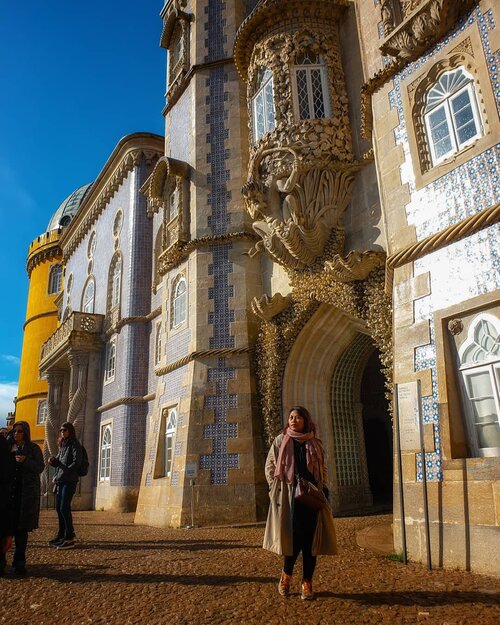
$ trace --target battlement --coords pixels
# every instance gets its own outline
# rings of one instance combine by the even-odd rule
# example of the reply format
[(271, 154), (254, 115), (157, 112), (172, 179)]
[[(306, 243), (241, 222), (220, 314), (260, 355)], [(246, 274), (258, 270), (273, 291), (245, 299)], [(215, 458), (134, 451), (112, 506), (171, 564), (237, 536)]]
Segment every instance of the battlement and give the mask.
[(44, 260), (61, 254), (58, 244), (62, 230), (62, 228), (59, 228), (40, 235), (32, 241), (29, 247), (27, 261), (27, 270), (29, 276), (34, 267)]

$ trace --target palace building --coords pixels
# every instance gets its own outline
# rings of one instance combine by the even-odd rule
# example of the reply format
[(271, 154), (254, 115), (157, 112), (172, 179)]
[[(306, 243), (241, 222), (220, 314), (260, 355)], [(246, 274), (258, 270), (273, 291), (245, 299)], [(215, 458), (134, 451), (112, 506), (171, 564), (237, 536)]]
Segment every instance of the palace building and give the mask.
[[(268, 495), (263, 468), (267, 450), (292, 405), (304, 404), (314, 416), (326, 451), (333, 510), (337, 516), (394, 510), (395, 548), (402, 550), (401, 490), (409, 558), (426, 561), (428, 528), (433, 564), (499, 574), (499, 564), (489, 556), (498, 547), (500, 518), (500, 154), (499, 7), (495, 0), (167, 0), (162, 10), (161, 46), (168, 51), (164, 138), (140, 132), (121, 139), (94, 183), (76, 191), (56, 212), (46, 233), (31, 245), (28, 260), (30, 287), (16, 416), (31, 421), (47, 456), (54, 452), (59, 423), (71, 420), (90, 454), (91, 468), (74, 502), (82, 508), (135, 510), (137, 523), (164, 526), (250, 523), (266, 518)], [(413, 441), (404, 405), (393, 400), (399, 387), (420, 389), (423, 449)]]

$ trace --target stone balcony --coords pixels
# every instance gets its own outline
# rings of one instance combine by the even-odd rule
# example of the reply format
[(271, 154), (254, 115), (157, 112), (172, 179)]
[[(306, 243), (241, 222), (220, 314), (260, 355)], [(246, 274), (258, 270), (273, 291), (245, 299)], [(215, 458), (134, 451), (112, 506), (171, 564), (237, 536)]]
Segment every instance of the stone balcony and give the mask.
[(42, 346), (40, 362), (40, 372), (44, 373), (55, 366), (65, 365), (70, 350), (75, 351), (99, 351), (103, 345), (102, 338), (104, 315), (93, 314), (80, 312), (73, 312), (47, 340)]

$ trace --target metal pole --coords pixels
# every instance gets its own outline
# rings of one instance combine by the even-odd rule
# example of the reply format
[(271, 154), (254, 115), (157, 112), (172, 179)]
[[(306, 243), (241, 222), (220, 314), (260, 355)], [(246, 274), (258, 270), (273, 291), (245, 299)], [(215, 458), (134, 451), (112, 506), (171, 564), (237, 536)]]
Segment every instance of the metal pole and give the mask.
[(394, 421), (396, 429), (396, 441), (398, 464), (399, 499), (400, 503), (401, 530), (402, 538), (403, 559), (403, 563), (407, 565), (407, 543), (406, 538), (405, 515), (404, 502), (403, 479), (402, 459), (399, 420), (398, 389), (398, 385), (395, 385), (394, 407), (395, 407)]
[(424, 516), (426, 539), (427, 565), (429, 570), (432, 570), (430, 534), (430, 527), (428, 503), (428, 491), (427, 487), (426, 464), (425, 453), (424, 432), (421, 407), (421, 398), (420, 379), (417, 382), (418, 410), (418, 415), (420, 435), (420, 441), (422, 460), (422, 480), (423, 492)]

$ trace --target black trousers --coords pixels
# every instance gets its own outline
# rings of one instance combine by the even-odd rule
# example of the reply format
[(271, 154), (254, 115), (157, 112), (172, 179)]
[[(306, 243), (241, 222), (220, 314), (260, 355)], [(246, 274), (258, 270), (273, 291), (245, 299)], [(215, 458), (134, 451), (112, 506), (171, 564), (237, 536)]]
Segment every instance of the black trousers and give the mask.
[(13, 560), (13, 565), (16, 566), (21, 565), (25, 565), (26, 561), (26, 551), (28, 539), (28, 530), (22, 529), (17, 529), (14, 534), (15, 550)]
[(285, 555), (283, 569), (286, 574), (292, 575), (295, 563), (302, 550), (303, 570), (303, 579), (308, 580), (312, 580), (317, 560), (316, 556), (312, 556), (312, 545), (317, 523), (317, 512), (295, 502), (293, 514), (293, 553), (290, 557)]
[(75, 538), (75, 533), (73, 525), (71, 507), (71, 503), (77, 487), (77, 482), (66, 483), (68, 484), (59, 483), (57, 486), (56, 501), (56, 508), (59, 524), (58, 537), (68, 540)]

